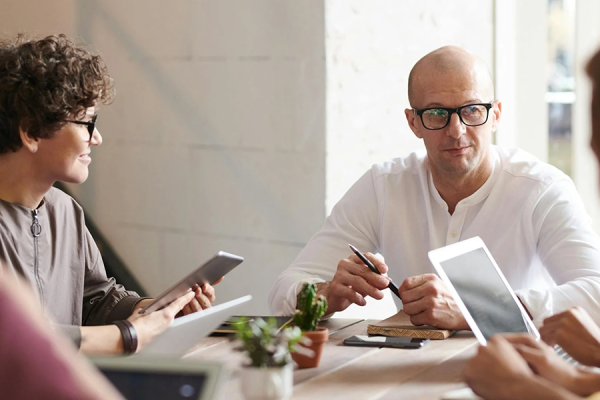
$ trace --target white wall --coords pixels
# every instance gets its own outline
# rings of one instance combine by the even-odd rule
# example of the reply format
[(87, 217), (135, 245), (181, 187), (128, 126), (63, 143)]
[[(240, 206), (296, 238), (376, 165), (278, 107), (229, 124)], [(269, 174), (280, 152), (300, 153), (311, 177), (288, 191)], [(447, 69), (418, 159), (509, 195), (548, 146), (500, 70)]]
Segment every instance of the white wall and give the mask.
[(311, 235), (321, 226), (325, 213), (325, 181), (324, 98), (325, 94), (324, 9), (322, 1), (233, 0), (205, 1), (175, 0), (32, 1), (1, 4), (0, 25), (5, 34), (14, 34), (21, 31), (42, 35), (61, 32), (82, 38), (101, 52), (117, 85), (116, 103), (100, 111), (98, 125), (105, 143), (93, 152), (90, 180), (75, 189), (77, 197), (145, 288), (154, 295), (220, 249), (242, 255), (247, 259), (217, 287), (218, 302), (251, 292), (255, 298), (250, 313), (267, 313), (266, 297), (278, 273), (287, 267)]

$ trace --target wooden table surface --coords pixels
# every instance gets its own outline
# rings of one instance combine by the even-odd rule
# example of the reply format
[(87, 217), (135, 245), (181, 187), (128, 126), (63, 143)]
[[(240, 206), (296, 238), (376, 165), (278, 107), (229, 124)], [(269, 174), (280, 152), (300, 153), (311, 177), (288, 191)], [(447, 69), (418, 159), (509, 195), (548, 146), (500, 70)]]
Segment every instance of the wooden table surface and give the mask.
[[(477, 347), (477, 342), (471, 332), (461, 332), (446, 340), (433, 340), (423, 348), (416, 350), (343, 346), (342, 341), (349, 336), (366, 333), (368, 324), (376, 321), (345, 319), (331, 319), (320, 325), (330, 328), (331, 332), (318, 368), (294, 370), (294, 391), (292, 399), (305, 399), (309, 400), (338, 398), (383, 400), (392, 399), (430, 400), (439, 399), (444, 392), (466, 386), (461, 379), (461, 372), (467, 360), (475, 354)], [(228, 372), (228, 377), (220, 392), (220, 399), (243, 399), (239, 384), (239, 371), (245, 360), (245, 355), (233, 350), (233, 344), (225, 337), (209, 337), (204, 339), (190, 353), (189, 358), (205, 361), (222, 363)]]

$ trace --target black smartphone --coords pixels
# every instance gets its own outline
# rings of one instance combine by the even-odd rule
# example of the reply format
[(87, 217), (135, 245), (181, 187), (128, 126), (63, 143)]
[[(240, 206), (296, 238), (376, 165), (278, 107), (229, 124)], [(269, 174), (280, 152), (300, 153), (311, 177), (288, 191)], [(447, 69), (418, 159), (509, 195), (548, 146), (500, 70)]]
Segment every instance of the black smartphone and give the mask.
[(431, 340), (427, 338), (399, 337), (375, 336), (359, 335), (355, 335), (347, 338), (343, 341), (344, 345), (353, 346), (380, 347), (405, 348), (408, 349), (417, 349), (422, 347), (428, 343)]

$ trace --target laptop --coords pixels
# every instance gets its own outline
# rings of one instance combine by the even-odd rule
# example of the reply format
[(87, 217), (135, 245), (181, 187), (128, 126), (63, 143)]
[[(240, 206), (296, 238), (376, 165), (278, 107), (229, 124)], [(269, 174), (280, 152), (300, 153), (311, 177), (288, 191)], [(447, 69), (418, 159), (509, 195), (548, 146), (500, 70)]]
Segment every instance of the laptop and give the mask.
[(503, 333), (529, 333), (539, 340), (540, 335), (521, 303), (510, 286), (481, 238), (475, 237), (454, 244), (430, 251), (428, 255), (439, 276), (443, 280), (477, 339), (484, 346), (494, 334)]
[(218, 364), (191, 362), (169, 358), (155, 358), (109, 357), (94, 357), (90, 359), (123, 396), (128, 400), (172, 400), (176, 399), (197, 400), (210, 400), (216, 398), (216, 394), (223, 376), (222, 366)]
[(149, 356), (158, 356), (178, 358), (182, 357), (203, 338), (207, 336), (224, 321), (233, 315), (243, 315), (245, 308), (252, 297), (250, 294), (192, 314), (177, 318), (172, 322), (171, 326), (155, 338), (137, 353), (129, 358), (141, 358)]

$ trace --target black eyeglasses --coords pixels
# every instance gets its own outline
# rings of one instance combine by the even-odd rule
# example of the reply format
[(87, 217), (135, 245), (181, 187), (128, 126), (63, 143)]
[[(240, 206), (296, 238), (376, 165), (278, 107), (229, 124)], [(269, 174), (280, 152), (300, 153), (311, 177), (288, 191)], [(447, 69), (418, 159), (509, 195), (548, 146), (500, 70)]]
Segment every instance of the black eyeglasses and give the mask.
[(485, 124), (488, 120), (489, 112), (493, 105), (493, 103), (479, 103), (475, 104), (470, 104), (455, 108), (444, 108), (440, 107), (420, 109), (412, 109), (420, 118), (424, 127), (429, 130), (437, 130), (445, 128), (448, 124), (453, 113), (457, 113), (462, 123), (468, 126), (477, 126)]
[(89, 133), (90, 134), (89, 141), (91, 141), (93, 136), (97, 119), (97, 114), (96, 116), (95, 114), (90, 122), (71, 120), (65, 120), (65, 122), (69, 122), (82, 125), (86, 125)]

